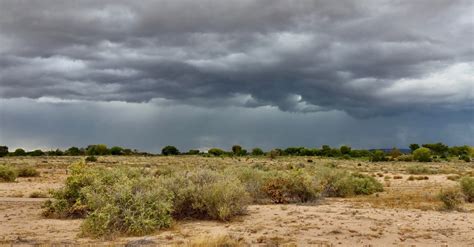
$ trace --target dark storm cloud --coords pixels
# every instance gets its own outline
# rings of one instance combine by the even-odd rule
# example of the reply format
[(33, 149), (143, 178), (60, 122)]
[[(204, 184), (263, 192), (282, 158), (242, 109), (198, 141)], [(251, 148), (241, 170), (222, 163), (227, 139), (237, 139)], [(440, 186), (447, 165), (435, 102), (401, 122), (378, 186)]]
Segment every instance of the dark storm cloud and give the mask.
[(0, 98), (26, 97), (31, 98), (50, 97), (98, 101), (146, 102), (158, 97), (180, 103), (210, 107), (234, 105), (248, 107), (275, 106), (284, 111), (307, 112), (341, 110), (357, 116), (398, 113), (408, 110), (429, 111), (433, 109), (451, 111), (472, 110), (474, 93), (473, 1), (311, 1), (307, 0), (291, 1), (276, 0), (194, 1), (161, 0), (156, 1), (32, 1), (5, 0), (0, 3)]

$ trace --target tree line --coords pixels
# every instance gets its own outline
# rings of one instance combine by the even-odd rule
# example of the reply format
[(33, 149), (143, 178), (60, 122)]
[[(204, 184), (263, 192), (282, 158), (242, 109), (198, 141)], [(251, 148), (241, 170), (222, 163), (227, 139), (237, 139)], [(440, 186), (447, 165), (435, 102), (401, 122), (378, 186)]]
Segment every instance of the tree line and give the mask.
[[(181, 152), (174, 146), (165, 146), (161, 151), (161, 155), (192, 155), (215, 156), (261, 156), (266, 155), (271, 157), (282, 156), (312, 156), (331, 157), (347, 159), (354, 158), (368, 158), (372, 161), (376, 161), (403, 160), (408, 161), (412, 160), (425, 161), (430, 161), (434, 159), (445, 159), (449, 157), (457, 157), (466, 161), (470, 161), (470, 157), (474, 155), (474, 148), (466, 145), (462, 146), (454, 146), (450, 147), (440, 142), (436, 143), (420, 144), (410, 144), (408, 149), (401, 150), (397, 148), (387, 149), (353, 149), (349, 146), (345, 145), (338, 147), (332, 147), (329, 145), (324, 145), (320, 148), (294, 147), (288, 147), (284, 149), (276, 148), (266, 152), (257, 147), (250, 150), (245, 149), (239, 145), (233, 145), (229, 151), (219, 148), (211, 148), (206, 153), (196, 149), (192, 149), (187, 152)], [(83, 148), (75, 147), (71, 147), (65, 150), (55, 149), (57, 150), (44, 151), (40, 150), (26, 151), (20, 148), (16, 149), (12, 152), (9, 151), (7, 146), (0, 146), (0, 156), (60, 156), (64, 155), (69, 156), (78, 156), (87, 155), (91, 156), (98, 155), (157, 155), (152, 153), (142, 152), (137, 150), (115, 146), (109, 148), (104, 144), (94, 144)]]

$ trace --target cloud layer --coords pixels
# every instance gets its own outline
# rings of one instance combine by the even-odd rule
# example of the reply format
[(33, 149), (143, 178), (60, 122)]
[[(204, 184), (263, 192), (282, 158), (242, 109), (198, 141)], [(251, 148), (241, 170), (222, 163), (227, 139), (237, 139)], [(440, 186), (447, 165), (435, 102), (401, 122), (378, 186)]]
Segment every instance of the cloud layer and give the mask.
[(43, 97), (96, 101), (148, 102), (154, 99), (164, 99), (181, 104), (197, 105), (211, 108), (219, 106), (241, 106), (246, 107), (275, 106), (284, 111), (295, 112), (309, 112), (339, 110), (358, 117), (398, 114), (407, 111), (428, 111), (434, 108), (445, 111), (472, 111), (474, 107), (473, 1), (317, 1), (309, 0), (289, 1), (277, 0), (193, 1), (189, 0), (129, 1), (27, 1), (7, 0), (0, 3), (0, 98), (25, 97), (35, 99)]

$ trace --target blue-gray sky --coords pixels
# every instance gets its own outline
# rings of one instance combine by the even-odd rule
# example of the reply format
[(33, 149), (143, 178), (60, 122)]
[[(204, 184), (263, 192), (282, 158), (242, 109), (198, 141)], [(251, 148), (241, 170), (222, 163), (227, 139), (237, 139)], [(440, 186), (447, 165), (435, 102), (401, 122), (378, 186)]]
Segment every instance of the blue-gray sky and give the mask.
[(62, 148), (98, 143), (124, 146), (156, 152), (169, 143), (181, 149), (219, 147), (227, 148), (237, 143), (249, 148), (257, 146), (265, 148), (299, 145), (315, 147), (325, 144), (337, 146), (345, 144), (361, 148), (406, 146), (410, 143), (443, 141), (451, 145), (474, 144), (474, 4), (471, 0), (361, 1), (206, 0), (106, 1), (40, 1), (0, 0), (0, 143), (11, 147), (42, 148)]

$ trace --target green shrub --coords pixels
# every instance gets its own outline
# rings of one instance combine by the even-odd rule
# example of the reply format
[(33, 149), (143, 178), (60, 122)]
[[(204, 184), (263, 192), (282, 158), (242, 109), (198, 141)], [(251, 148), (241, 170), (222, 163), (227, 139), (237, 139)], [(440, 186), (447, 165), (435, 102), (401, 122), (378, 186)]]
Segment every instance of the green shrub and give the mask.
[(357, 173), (352, 174), (346, 171), (332, 168), (323, 168), (318, 171), (317, 175), (318, 179), (321, 183), (323, 190), (323, 195), (331, 197), (346, 197), (356, 195), (367, 195), (383, 191), (383, 185), (374, 178), (370, 176)]
[(258, 148), (253, 148), (251, 152), (251, 154), (255, 156), (259, 156), (264, 155), (264, 153), (262, 149)]
[(0, 165), (0, 182), (14, 182), (16, 179), (18, 175), (16, 169), (13, 168), (13, 167), (6, 165)]
[(414, 160), (413, 155), (402, 155), (398, 157), (397, 158), (398, 161), (410, 162)]
[(425, 166), (419, 165), (410, 165), (412, 166), (408, 166), (406, 169), (409, 175), (410, 174), (431, 174), (435, 172)]
[(421, 148), (416, 149), (413, 153), (414, 160), (421, 162), (431, 162), (431, 153), (430, 149), (425, 147), (421, 147)]
[(375, 150), (375, 151), (371, 153), (370, 160), (370, 161), (375, 162), (389, 161), (388, 160), (385, 152), (381, 150)]
[(105, 236), (113, 236), (114, 234), (141, 235), (147, 234), (161, 228), (166, 228), (171, 225), (172, 199), (171, 193), (158, 184), (153, 178), (142, 178), (130, 179), (125, 176), (119, 179), (120, 183), (108, 184), (109, 181), (95, 180), (92, 185), (82, 189), (90, 211), (81, 227), (84, 234), (88, 236), (96, 237)]
[(174, 209), (173, 215), (178, 218), (192, 217), (197, 218), (207, 218), (221, 220), (225, 221), (230, 219), (234, 216), (244, 213), (250, 200), (249, 196), (245, 189), (244, 185), (233, 175), (224, 175), (204, 168), (203, 170), (174, 174), (164, 177), (160, 177), (162, 185), (172, 192)]
[(166, 156), (173, 155), (179, 155), (180, 153), (178, 149), (174, 146), (166, 146), (162, 149), (161, 153), (163, 153), (161, 154)]
[(18, 177), (36, 177), (40, 175), (40, 172), (38, 171), (33, 167), (21, 167), (17, 169)]
[(108, 236), (113, 236), (117, 234), (139, 235), (146, 234), (163, 227), (167, 227), (171, 224), (172, 200), (172, 194), (160, 185), (155, 178), (136, 169), (124, 168), (105, 169), (100, 167), (92, 168), (79, 164), (72, 167), (72, 174), (67, 178), (65, 187), (51, 192), (53, 200), (49, 200), (43, 205), (45, 209), (43, 214), (49, 217), (68, 218), (86, 217), (81, 227), (84, 235), (93, 237)]
[(466, 200), (469, 202), (474, 202), (474, 177), (463, 177), (460, 181), (460, 183), (462, 191), (466, 197)]
[(88, 162), (96, 162), (97, 161), (97, 157), (93, 156), (89, 156), (85, 158), (85, 161)]
[(217, 148), (212, 148), (208, 150), (208, 154), (215, 156), (220, 156), (226, 153), (225, 152), (225, 151), (221, 149)]
[(264, 180), (267, 168), (260, 163), (255, 164), (253, 168), (245, 167), (239, 167), (225, 170), (224, 173), (234, 174), (242, 183), (249, 194), (252, 200), (257, 203), (263, 202), (267, 197), (265, 193), (263, 192), (262, 187), (264, 183)]
[(467, 162), (471, 162), (471, 157), (470, 159), (469, 155), (461, 155), (459, 158), (459, 159), (464, 161)]
[(269, 199), (275, 203), (304, 202), (312, 201), (318, 198), (320, 194), (320, 188), (318, 183), (316, 183), (316, 179), (308, 174), (301, 170), (296, 170), (294, 171), (276, 171), (267, 173), (262, 186), (262, 190)]
[(444, 208), (448, 210), (458, 209), (462, 203), (464, 199), (464, 197), (460, 190), (457, 188), (449, 188), (451, 189), (441, 190), (438, 195), (438, 199), (442, 201), (444, 205)]

